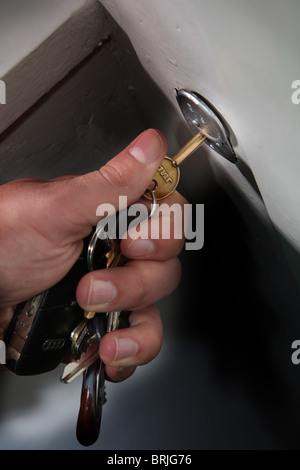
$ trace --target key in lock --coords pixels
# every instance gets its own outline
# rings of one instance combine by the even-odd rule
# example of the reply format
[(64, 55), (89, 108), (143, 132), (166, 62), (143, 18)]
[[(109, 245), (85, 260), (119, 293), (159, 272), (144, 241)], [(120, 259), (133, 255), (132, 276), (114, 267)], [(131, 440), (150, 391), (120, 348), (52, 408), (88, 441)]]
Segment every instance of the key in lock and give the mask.
[[(206, 101), (195, 93), (184, 90), (179, 90), (176, 96), (178, 103), (187, 122), (190, 128), (196, 135), (181, 148), (172, 158), (167, 156), (164, 158), (153, 179), (154, 187), (152, 188), (157, 200), (161, 200), (171, 195), (175, 190), (179, 182), (180, 176), (179, 166), (205, 142), (214, 150), (232, 163), (236, 163), (237, 159), (230, 142), (229, 133), (223, 120), (214, 108)], [(143, 194), (146, 198), (151, 199), (147, 191)]]

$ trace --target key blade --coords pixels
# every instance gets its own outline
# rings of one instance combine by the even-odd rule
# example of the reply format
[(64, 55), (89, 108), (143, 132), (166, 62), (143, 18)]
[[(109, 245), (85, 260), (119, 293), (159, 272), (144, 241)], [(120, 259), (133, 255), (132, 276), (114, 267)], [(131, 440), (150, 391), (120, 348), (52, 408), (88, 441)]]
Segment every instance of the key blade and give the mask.
[(206, 140), (208, 138), (201, 132), (197, 134), (184, 145), (172, 158), (172, 159), (178, 166), (197, 150)]
[(67, 364), (64, 369), (60, 378), (61, 382), (66, 384), (71, 382), (87, 369), (91, 365), (99, 358), (99, 343), (100, 345), (99, 336), (95, 335), (89, 339), (90, 345), (87, 352), (83, 353), (78, 361)]
[(110, 312), (108, 313), (107, 322), (107, 333), (108, 333), (117, 329), (118, 329), (119, 325), (121, 311), (116, 311), (114, 312)]
[(66, 384), (71, 382), (80, 375), (91, 365), (99, 358), (99, 354), (98, 351), (97, 351), (81, 363), (80, 364), (76, 363), (69, 363), (64, 369), (62, 375), (60, 379), (61, 382)]

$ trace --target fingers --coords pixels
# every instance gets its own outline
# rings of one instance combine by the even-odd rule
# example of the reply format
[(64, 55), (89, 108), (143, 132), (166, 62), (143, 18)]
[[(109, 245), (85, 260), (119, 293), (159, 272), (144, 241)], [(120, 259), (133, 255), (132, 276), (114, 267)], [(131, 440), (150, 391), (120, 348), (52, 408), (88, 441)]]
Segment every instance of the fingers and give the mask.
[(99, 218), (96, 214), (99, 204), (111, 204), (117, 211), (119, 207), (119, 196), (125, 196), (129, 205), (135, 202), (144, 192), (149, 185), (161, 161), (165, 155), (167, 146), (164, 136), (158, 131), (150, 129), (139, 136), (122, 152), (98, 170), (81, 176), (49, 182), (49, 193), (55, 200), (55, 208), (59, 205), (64, 208), (66, 214), (74, 215), (77, 226), (81, 224), (90, 228), (98, 222)]
[(160, 351), (162, 343), (163, 331), (159, 310), (154, 304), (145, 308), (130, 314), (130, 328), (121, 329), (109, 333), (102, 338), (100, 345), (100, 355), (103, 361), (106, 365), (106, 375), (113, 381), (121, 381), (129, 377), (134, 371), (137, 366), (145, 364), (154, 359)]
[(181, 272), (181, 265), (177, 257), (163, 262), (159, 261), (142, 260), (138, 261), (132, 260), (122, 267), (112, 268), (104, 270), (93, 271), (84, 276), (80, 281), (77, 288), (77, 300), (81, 307), (88, 311), (103, 312), (126, 310), (136, 310), (156, 302), (160, 299), (168, 295), (175, 290), (180, 280)]
[(141, 259), (162, 260), (169, 259), (179, 254), (183, 248), (184, 240), (185, 218), (186, 216), (184, 207), (187, 202), (177, 191), (174, 194), (159, 204), (156, 211), (152, 217), (144, 221), (136, 227), (130, 229), (121, 243), (122, 252), (129, 258), (134, 259)]
[(152, 360), (158, 353), (161, 347), (162, 339), (162, 326), (158, 309), (153, 303), (159, 299), (168, 295), (176, 288), (180, 280), (181, 268), (178, 258), (173, 258), (167, 261), (133, 260), (121, 267), (91, 272), (81, 279), (77, 289), (77, 299), (79, 303), (85, 310), (100, 312), (130, 310), (130, 328), (121, 329), (105, 334), (100, 343), (100, 355), (106, 367), (106, 374), (110, 380), (117, 382), (124, 380), (133, 374), (136, 366), (144, 364)]

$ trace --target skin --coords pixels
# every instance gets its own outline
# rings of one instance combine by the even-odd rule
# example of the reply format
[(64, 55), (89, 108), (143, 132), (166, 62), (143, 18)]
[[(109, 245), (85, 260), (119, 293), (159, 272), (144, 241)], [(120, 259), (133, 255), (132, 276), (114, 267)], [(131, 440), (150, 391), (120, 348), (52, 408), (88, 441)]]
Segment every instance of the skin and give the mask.
[[(100, 203), (109, 203), (117, 207), (120, 195), (127, 196), (129, 205), (135, 203), (149, 185), (159, 165), (166, 153), (166, 140), (161, 133), (153, 129), (149, 129), (136, 138), (127, 148), (97, 171), (78, 176), (66, 176), (50, 180), (29, 179), (17, 180), (0, 186), (0, 216), (1, 222), (0, 241), (0, 339), (3, 338), (12, 316), (15, 305), (50, 287), (62, 279), (76, 261), (82, 250), (83, 240), (97, 223), (96, 209)], [(130, 259), (124, 266), (91, 272), (83, 277), (77, 286), (77, 302), (86, 310), (98, 312), (130, 310), (130, 328), (115, 331), (105, 335), (100, 345), (100, 355), (106, 366), (107, 377), (113, 381), (121, 381), (129, 377), (138, 366), (149, 362), (157, 355), (161, 347), (163, 334), (160, 313), (154, 303), (174, 291), (180, 280), (181, 268), (177, 257), (183, 246), (184, 239), (174, 239), (169, 239), (140, 240), (124, 239), (121, 244), (122, 252)], [(183, 205), (187, 201), (176, 192), (163, 203)]]

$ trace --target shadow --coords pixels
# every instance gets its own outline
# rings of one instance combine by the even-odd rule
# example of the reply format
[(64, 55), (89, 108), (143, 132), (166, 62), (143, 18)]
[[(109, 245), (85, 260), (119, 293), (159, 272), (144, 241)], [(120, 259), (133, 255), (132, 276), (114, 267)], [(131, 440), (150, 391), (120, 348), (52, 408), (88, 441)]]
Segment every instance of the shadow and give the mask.
[[(300, 388), (300, 377), (290, 359), (291, 344), (300, 330), (300, 321), (298, 317), (300, 297), (290, 294), (288, 285), (292, 285), (288, 275), (274, 261), (275, 279), (269, 278), (268, 267), (263, 265), (259, 267), (253, 253), (252, 241), (248, 230), (239, 213), (227, 195), (220, 188), (216, 187), (209, 195), (200, 192), (193, 202), (205, 203), (205, 243), (202, 250), (193, 252), (183, 252), (181, 256), (183, 271), (182, 292), (188, 292), (189, 305), (193, 305), (193, 316), (190, 321), (181, 322), (177, 316), (177, 334), (205, 345), (209, 351), (209, 364), (216, 386), (225, 394), (233, 386), (238, 386), (247, 396), (266, 432), (272, 439), (277, 449), (300, 449), (300, 410), (297, 398)], [(262, 284), (259, 269), (265, 270), (265, 281), (273, 289), (274, 303), (270, 302)], [(185, 295), (179, 309), (188, 315)], [(220, 422), (226, 434), (228, 423)], [(282, 292), (278, 295), (273, 279)], [(242, 434), (246, 430), (241, 428)]]

